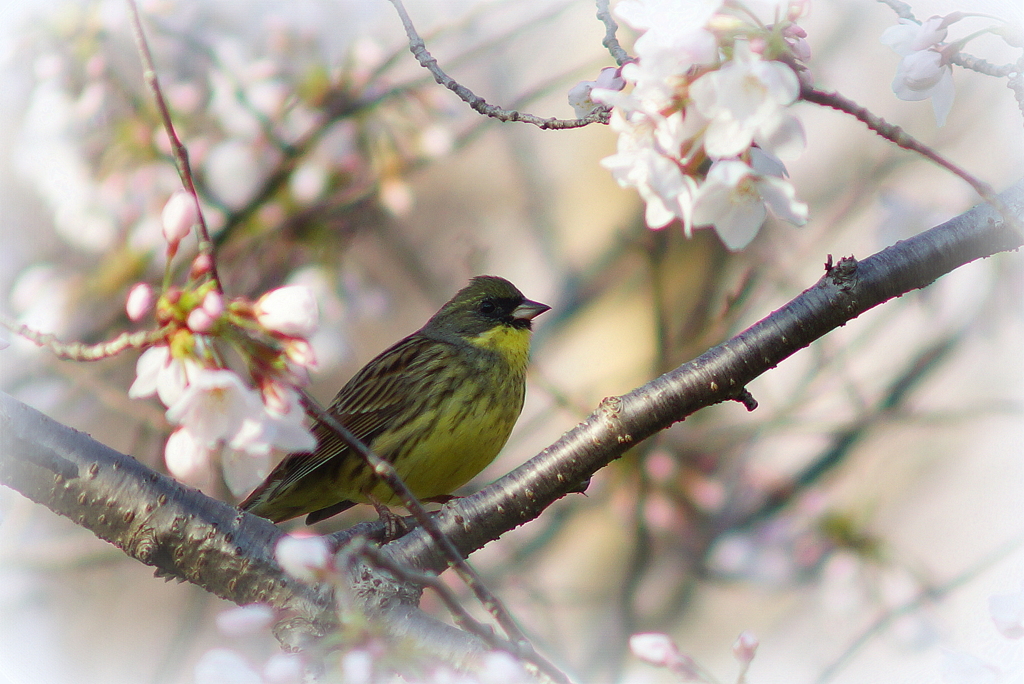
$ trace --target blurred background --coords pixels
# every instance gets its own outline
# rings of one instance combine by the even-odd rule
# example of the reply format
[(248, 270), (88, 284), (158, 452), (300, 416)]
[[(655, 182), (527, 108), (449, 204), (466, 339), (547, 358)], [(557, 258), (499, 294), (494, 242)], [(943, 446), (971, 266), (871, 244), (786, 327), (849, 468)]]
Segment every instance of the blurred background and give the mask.
[[(598, 161), (616, 150), (614, 134), (602, 125), (559, 132), (484, 120), (415, 65), (395, 10), (384, 0), (213, 2), (148, 0), (140, 3), (162, 86), (198, 177), (228, 294), (254, 296), (285, 283), (307, 283), (320, 298), (322, 323), (314, 343), (321, 365), (312, 393), (324, 402), (375, 353), (416, 328), (475, 273), (502, 275), (554, 309), (538, 320), (526, 407), (508, 446), (467, 492), (521, 464), (587, 415), (603, 397), (624, 393), (744, 329), (816, 282), (827, 255), (864, 257), (964, 211), (978, 201), (963, 181), (882, 141), (845, 115), (804, 104), (795, 108), (807, 131), (807, 151), (788, 167), (799, 198), (811, 206), (807, 226), (769, 223), (746, 252), (729, 254), (711, 231), (647, 230), (637, 193), (619, 188)], [(735, 403), (705, 410), (633, 450), (594, 477), (586, 496), (573, 495), (471, 557), (472, 562), (544, 652), (581, 682), (670, 682), (672, 677), (630, 656), (627, 637), (638, 631), (664, 631), (722, 682), (736, 680), (731, 644), (744, 629), (761, 642), (749, 682), (1014, 681), (1022, 666), (1021, 643), (1000, 636), (989, 615), (989, 596), (1024, 591), (1024, 375), (1021, 254), (979, 261), (854, 320), (749, 385), (761, 406), (751, 414)], [(42, 1), (0, 8), (0, 305), (18, 320), (67, 340), (102, 341), (130, 328), (122, 306), (129, 287), (142, 279), (158, 285), (164, 268), (159, 212), (179, 182), (135, 53), (124, 2)], [(278, 648), (271, 637), (241, 641), (219, 634), (212, 619), (230, 605), (188, 584), (166, 583), (111, 546), (6, 488), (0, 492), (0, 683), (192, 683), (196, 660), (215, 645), (236, 649), (257, 666)], [(441, 67), (490, 103), (569, 119), (568, 88), (612, 65), (592, 2), (410, 0), (407, 8)], [(1024, 173), (1022, 121), (1006, 81), (956, 69), (956, 100), (946, 126), (937, 128), (928, 102), (899, 102), (889, 88), (899, 58), (877, 39), (896, 20), (890, 8), (868, 0), (816, 0), (805, 20), (816, 85), (851, 97), (1001, 190)], [(0, 355), (3, 389), (20, 400), (160, 470), (167, 424), (157, 402), (128, 400), (137, 352), (90, 364), (67, 363), (17, 338)], [(913, 2), (917, 18), (967, 9), (1022, 23), (1019, 2)], [(230, 486), (218, 472), (195, 484), (215, 497), (236, 502), (259, 478), (258, 467), (234, 464)], [(998, 65), (1018, 58), (996, 39), (982, 36), (965, 49)], [(375, 516), (366, 506), (319, 525), (323, 533)], [(951, 40), (993, 23), (973, 17), (951, 28)], [(624, 27), (618, 34), (628, 50), (634, 35)], [(428, 593), (423, 607), (446, 615)]]

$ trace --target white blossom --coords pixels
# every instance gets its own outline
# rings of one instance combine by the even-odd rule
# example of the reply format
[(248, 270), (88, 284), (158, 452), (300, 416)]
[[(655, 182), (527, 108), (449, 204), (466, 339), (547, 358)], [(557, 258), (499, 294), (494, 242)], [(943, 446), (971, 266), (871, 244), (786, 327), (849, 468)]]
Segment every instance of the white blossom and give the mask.
[(275, 550), (275, 556), (278, 562), (287, 573), (303, 581), (314, 581), (328, 566), (331, 560), (331, 555), (328, 545), (322, 536), (308, 536), (286, 535), (277, 544)]
[(661, 666), (668, 666), (679, 658), (679, 651), (673, 640), (665, 633), (640, 633), (632, 635), (629, 640), (629, 646), (632, 653), (637, 657), (649, 663)]
[(917, 101), (930, 99), (938, 127), (943, 125), (952, 106), (955, 95), (951, 66), (946, 63), (938, 47), (946, 37), (948, 25), (961, 19), (959, 12), (944, 17), (934, 16), (922, 24), (906, 19), (900, 19), (900, 25), (890, 27), (883, 33), (880, 40), (901, 56), (891, 88), (898, 98), (905, 101)]
[(307, 425), (307, 418), (299, 400), (298, 392), (290, 388), (282, 388), (278, 391), (281, 396), (274, 406), (263, 406), (261, 411), (257, 414), (246, 416), (239, 428), (228, 440), (228, 446), (255, 455), (264, 455), (275, 449), (286, 452), (309, 451), (315, 448), (316, 441)]
[(168, 409), (166, 415), (170, 422), (187, 427), (197, 443), (213, 449), (220, 442), (234, 439), (248, 420), (260, 420), (264, 409), (258, 394), (243, 383), (236, 373), (221, 369), (200, 369), (189, 378), (189, 384), (179, 398)]
[[(646, 204), (646, 223), (651, 228), (661, 228), (678, 217), (688, 226), (696, 182), (681, 171), (677, 158), (678, 150), (664, 149), (658, 142), (659, 138), (665, 141), (677, 137), (670, 132), (672, 126), (661, 117), (648, 115), (638, 110), (628, 114), (617, 108), (613, 113), (610, 124), (619, 134), (617, 153), (602, 160), (601, 164), (610, 170), (621, 187), (636, 187)], [(675, 121), (682, 122), (682, 113), (673, 114)]]
[(953, 103), (955, 95), (951, 66), (943, 63), (942, 54), (929, 50), (912, 53), (902, 58), (898, 66), (891, 88), (898, 98), (905, 101), (918, 101), (930, 98), (937, 125), (943, 126)]
[(898, 25), (887, 28), (881, 36), (880, 41), (902, 56), (927, 49), (942, 42), (946, 37), (948, 31), (943, 17), (934, 16), (921, 25), (909, 19), (900, 19)]
[(319, 310), (315, 295), (310, 288), (302, 285), (289, 285), (269, 291), (258, 300), (255, 306), (255, 314), (257, 321), (267, 329), (292, 337), (308, 337), (316, 331), (319, 321)]
[(164, 454), (165, 464), (170, 474), (178, 480), (192, 484), (198, 484), (204, 482), (210, 471), (210, 464), (211, 456), (210, 449), (198, 441), (195, 436), (185, 427), (180, 427), (170, 435), (165, 445)]
[(704, 139), (705, 149), (712, 160), (738, 156), (755, 142), (765, 150), (790, 157), (804, 148), (802, 125), (785, 109), (799, 97), (799, 81), (792, 69), (780, 62), (764, 60), (743, 41), (735, 43), (734, 58), (717, 70), (705, 74), (691, 84), (690, 93), (697, 109), (710, 120)]
[(136, 370), (137, 376), (127, 394), (132, 398), (143, 398), (156, 394), (165, 406), (171, 406), (179, 399), (187, 386), (189, 375), (199, 370), (199, 366), (192, 360), (173, 358), (168, 345), (155, 345), (142, 353), (137, 362)]
[(795, 192), (788, 182), (775, 176), (759, 174), (745, 163), (737, 160), (724, 160), (715, 163), (709, 171), (706, 181), (701, 187), (693, 207), (693, 224), (698, 227), (711, 225), (729, 250), (737, 251), (744, 248), (753, 240), (767, 216), (769, 210), (778, 217), (796, 224), (805, 223), (807, 215), (807, 206), (795, 199)]
[(623, 89), (626, 83), (620, 74), (618, 69), (614, 67), (603, 68), (595, 81), (582, 81), (578, 83), (569, 91), (568, 102), (574, 109), (577, 118), (583, 118), (594, 112), (602, 104), (592, 99), (591, 92), (595, 89), (618, 91)]
[(275, 610), (266, 604), (250, 604), (243, 606), (237, 606), (223, 611), (217, 614), (215, 621), (219, 631), (226, 636), (237, 637), (258, 634), (269, 628), (276, 618)]

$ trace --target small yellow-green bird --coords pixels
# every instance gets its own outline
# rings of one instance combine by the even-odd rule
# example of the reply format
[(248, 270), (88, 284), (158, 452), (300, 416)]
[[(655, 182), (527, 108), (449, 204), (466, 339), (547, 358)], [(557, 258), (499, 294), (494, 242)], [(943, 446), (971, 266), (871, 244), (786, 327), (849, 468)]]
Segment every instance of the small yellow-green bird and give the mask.
[[(327, 410), (372, 451), (392, 464), (403, 481), (418, 499), (442, 501), (485, 468), (505, 444), (523, 406), (532, 320), (551, 307), (528, 299), (509, 281), (495, 276), (476, 276), (445, 305), (422, 328), (382, 352), (354, 376), (338, 393)], [(313, 429), (318, 444), (314, 451), (288, 455), (239, 507), (276, 523), (307, 514), (307, 525), (322, 520), (359, 503), (401, 504), (388, 486), (327, 426), (317, 421)]]

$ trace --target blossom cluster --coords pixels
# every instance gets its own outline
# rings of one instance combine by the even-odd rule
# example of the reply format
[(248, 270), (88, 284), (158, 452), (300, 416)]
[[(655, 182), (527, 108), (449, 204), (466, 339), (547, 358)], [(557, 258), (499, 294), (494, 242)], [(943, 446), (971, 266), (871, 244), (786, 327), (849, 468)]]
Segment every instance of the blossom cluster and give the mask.
[[(226, 300), (214, 279), (209, 278), (212, 262), (208, 254), (195, 257), (186, 286), (170, 286), (156, 299), (150, 286), (142, 282), (131, 289), (126, 306), (130, 319), (139, 320), (153, 310), (162, 333), (160, 340), (143, 352), (137, 363), (137, 376), (128, 393), (133, 399), (156, 395), (167, 408), (166, 417), (175, 428), (165, 447), (165, 460), (169, 471), (178, 478), (195, 483), (206, 470), (214, 450), (225, 447), (235, 452), (266, 457), (274, 450), (289, 452), (310, 450), (316, 445), (297, 389), (308, 383), (308, 371), (315, 367), (315, 357), (307, 338), (316, 330), (319, 310), (314, 296), (308, 287), (293, 285), (272, 290), (253, 303), (243, 298)], [(173, 256), (199, 216), (192, 196), (182, 192), (172, 195), (162, 215), (168, 255)], [(255, 386), (251, 386), (226, 364), (224, 345), (233, 349), (244, 362)]]
[[(756, 235), (769, 213), (798, 225), (807, 221), (807, 206), (797, 200), (780, 159), (795, 157), (805, 147), (802, 124), (788, 109), (799, 97), (801, 79), (810, 78), (803, 63), (810, 56), (805, 33), (795, 22), (807, 11), (807, 0), (753, 1), (699, 0), (683, 3), (666, 0), (623, 0), (614, 7), (615, 17), (643, 34), (635, 42), (636, 59), (621, 66), (619, 83), (605, 77), (592, 84), (582, 99), (580, 85), (575, 90), (575, 103), (611, 106), (610, 126), (618, 133), (618, 152), (602, 161), (623, 187), (635, 187), (645, 202), (647, 226), (658, 229), (678, 220), (689, 237), (695, 228), (713, 227), (729, 250), (743, 250)], [(577, 115), (586, 114), (586, 108), (577, 106)]]
[(937, 125), (943, 126), (952, 105), (955, 93), (949, 57), (956, 52), (956, 47), (944, 45), (949, 25), (961, 19), (964, 14), (956, 12), (944, 17), (934, 16), (920, 24), (908, 19), (900, 19), (900, 23), (887, 29), (881, 36), (881, 42), (892, 48), (901, 58), (892, 85), (892, 90), (900, 100), (917, 101), (930, 98)]

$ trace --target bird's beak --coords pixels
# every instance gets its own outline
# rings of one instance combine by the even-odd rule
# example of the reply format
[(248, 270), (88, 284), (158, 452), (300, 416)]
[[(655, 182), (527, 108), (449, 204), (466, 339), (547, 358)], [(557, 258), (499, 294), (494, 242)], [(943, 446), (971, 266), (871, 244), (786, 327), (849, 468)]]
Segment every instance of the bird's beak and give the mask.
[(550, 306), (531, 300), (524, 300), (520, 305), (516, 307), (511, 314), (511, 317), (516, 320), (531, 320), (542, 313), (549, 310)]

